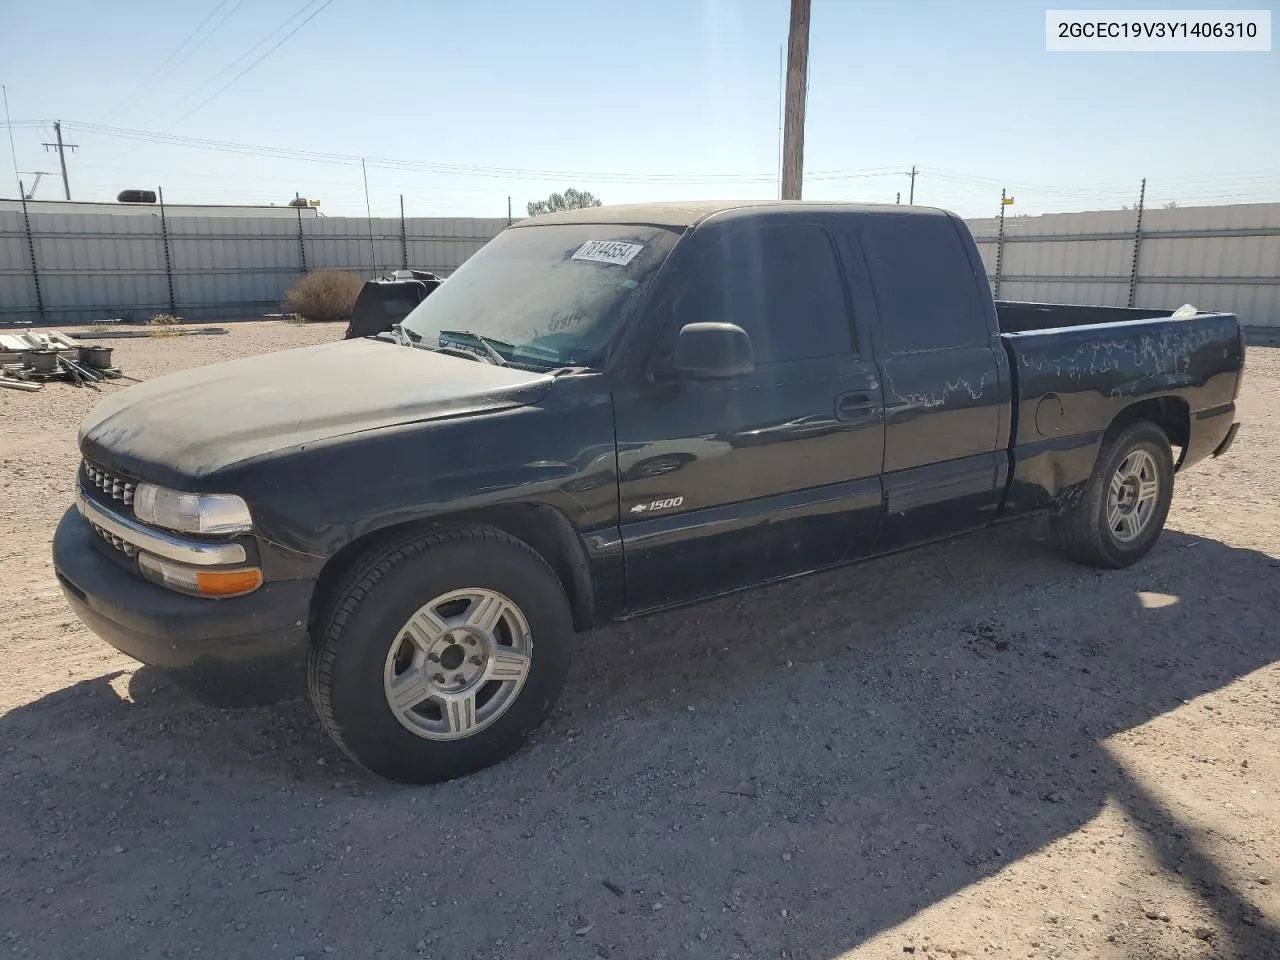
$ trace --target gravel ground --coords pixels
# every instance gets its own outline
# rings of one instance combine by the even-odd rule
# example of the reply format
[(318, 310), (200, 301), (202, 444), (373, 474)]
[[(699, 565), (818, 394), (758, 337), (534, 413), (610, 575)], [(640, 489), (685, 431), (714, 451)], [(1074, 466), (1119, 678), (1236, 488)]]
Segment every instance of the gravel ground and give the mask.
[[(841, 957), (1280, 958), (1280, 509), (1280, 350), (1251, 349), (1241, 415), (1248, 422), (1230, 456), (1180, 476), (1168, 532), (1150, 557), (1131, 571), (1100, 574), (1060, 560), (1039, 524), (1020, 525), (581, 637), (570, 685), (554, 717), (530, 747), (505, 764), (458, 782), (416, 790), (370, 780), (345, 761), (320, 733), (305, 702), (240, 713), (206, 709), (90, 635), (63, 605), (48, 563), (50, 532), (70, 498), (78, 423), (97, 397), (63, 384), (33, 395), (0, 390), (0, 956), (48, 957), (831, 958)], [(118, 363), (136, 377), (339, 337), (341, 328), (237, 323), (226, 337), (116, 341)]]

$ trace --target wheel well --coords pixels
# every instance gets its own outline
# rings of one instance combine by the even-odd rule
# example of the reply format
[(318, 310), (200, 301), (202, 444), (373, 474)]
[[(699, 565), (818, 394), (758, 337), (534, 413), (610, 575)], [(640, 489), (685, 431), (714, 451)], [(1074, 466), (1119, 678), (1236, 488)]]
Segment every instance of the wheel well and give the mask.
[(1129, 425), (1141, 421), (1149, 421), (1162, 428), (1168, 437), (1171, 444), (1185, 451), (1190, 439), (1190, 411), (1188, 403), (1180, 397), (1166, 396), (1140, 401), (1128, 406), (1117, 415), (1108, 429), (1108, 439)]
[(311, 604), (309, 623), (314, 624), (320, 615), (325, 599), (351, 567), (367, 552), (391, 540), (413, 532), (468, 523), (479, 523), (495, 527), (524, 542), (542, 557), (557, 575), (570, 603), (575, 630), (583, 631), (592, 627), (594, 602), (589, 568), (584, 548), (571, 523), (561, 512), (551, 507), (533, 504), (499, 505), (498, 506), (395, 525), (374, 531), (347, 544), (326, 562), (318, 578)]

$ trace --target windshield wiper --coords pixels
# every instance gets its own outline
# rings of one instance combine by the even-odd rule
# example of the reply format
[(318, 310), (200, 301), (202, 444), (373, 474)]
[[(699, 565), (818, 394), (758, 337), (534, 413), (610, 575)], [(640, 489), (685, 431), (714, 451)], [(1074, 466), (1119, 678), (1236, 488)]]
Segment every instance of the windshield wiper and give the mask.
[(441, 330), (438, 336), (468, 338), (476, 342), (486, 350), (490, 360), (493, 364), (501, 366), (509, 366), (508, 362), (489, 339), (470, 331), (463, 331)]
[(390, 331), (397, 344), (414, 346), (422, 339), (421, 336), (407, 329), (400, 323), (396, 323), (391, 326)]

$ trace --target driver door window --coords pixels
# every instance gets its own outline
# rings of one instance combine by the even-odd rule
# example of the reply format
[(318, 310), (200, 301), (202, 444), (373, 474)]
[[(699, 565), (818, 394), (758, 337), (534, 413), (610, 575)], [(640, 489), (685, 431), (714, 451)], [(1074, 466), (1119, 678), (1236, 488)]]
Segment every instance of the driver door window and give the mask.
[(764, 224), (713, 231), (706, 239), (704, 248), (675, 307), (671, 342), (682, 325), (695, 322), (729, 322), (744, 328), (752, 340), (757, 366), (850, 355), (854, 350), (843, 284), (831, 239), (824, 229), (815, 225)]

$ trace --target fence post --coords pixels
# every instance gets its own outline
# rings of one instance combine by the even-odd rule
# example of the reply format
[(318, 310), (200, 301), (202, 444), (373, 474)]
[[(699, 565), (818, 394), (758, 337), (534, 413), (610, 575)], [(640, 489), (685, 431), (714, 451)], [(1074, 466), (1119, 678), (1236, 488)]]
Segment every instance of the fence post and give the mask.
[(41, 323), (47, 321), (32, 230), (26, 199), (25, 186), (19, 179), (19, 194), (21, 201), (24, 223), (25, 236), (27, 243), (38, 314)]
[(176, 305), (169, 238), (167, 231), (167, 222), (162, 187), (158, 187), (163, 249), (169, 301), (169, 315), (176, 315)]
[(1007, 189), (1002, 189), (998, 231), (993, 299), (999, 299), (1002, 276), (1002, 260), (1004, 240), (1004, 226)]
[(1138, 279), (1140, 249), (1142, 238), (1142, 225), (1145, 197), (1145, 178), (1142, 179), (1140, 190), (1140, 195), (1137, 208), (1134, 242), (1128, 293), (1128, 307), (1133, 308), (1135, 304)]
[[(301, 205), (296, 206), (298, 237), (301, 273), (304, 277), (308, 272), (306, 257), (303, 224), (301, 214)], [(300, 196), (296, 194), (295, 199), (297, 200)]]
[(402, 269), (408, 270), (407, 239), (403, 195), (400, 195), (400, 233), (402, 260)]
[(371, 270), (374, 276), (377, 277), (377, 258), (374, 241), (372, 219), (367, 177), (367, 170), (364, 157), (361, 161), (365, 196), (368, 237), (371, 254)]

